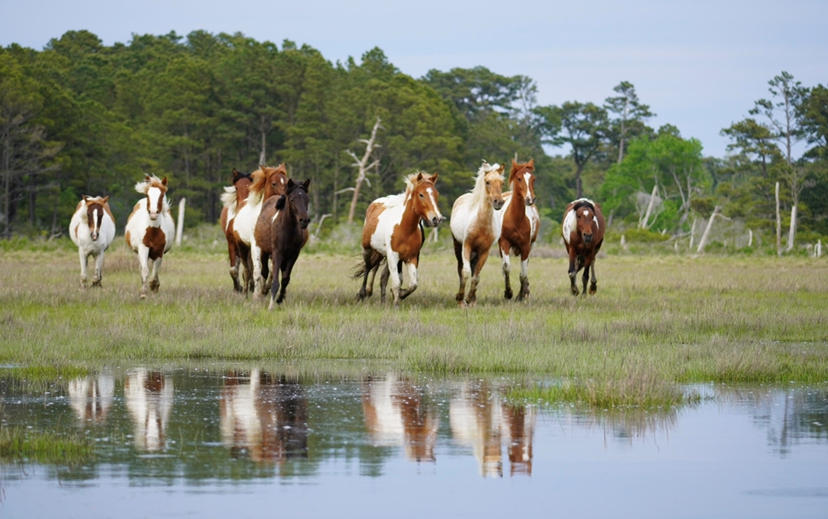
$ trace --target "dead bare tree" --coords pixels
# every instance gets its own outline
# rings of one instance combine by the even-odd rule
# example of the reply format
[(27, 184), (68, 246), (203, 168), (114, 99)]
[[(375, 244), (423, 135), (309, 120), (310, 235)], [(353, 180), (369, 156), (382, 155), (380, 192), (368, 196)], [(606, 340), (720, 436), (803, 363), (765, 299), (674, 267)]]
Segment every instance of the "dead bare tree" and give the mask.
[(368, 163), (375, 148), (380, 146), (376, 142), (377, 131), (381, 126), (381, 121), (378, 116), (371, 132), (370, 138), (366, 140), (362, 139), (359, 141), (365, 143), (366, 147), (365, 151), (361, 159), (356, 156), (350, 149), (345, 152), (352, 157), (355, 161), (353, 165), (358, 169), (358, 173), (355, 183), (347, 220), (348, 224), (353, 223), (354, 215), (360, 192), (361, 187), (363, 182), (367, 182), (367, 172), (379, 165), (379, 161), (375, 160), (369, 164)]

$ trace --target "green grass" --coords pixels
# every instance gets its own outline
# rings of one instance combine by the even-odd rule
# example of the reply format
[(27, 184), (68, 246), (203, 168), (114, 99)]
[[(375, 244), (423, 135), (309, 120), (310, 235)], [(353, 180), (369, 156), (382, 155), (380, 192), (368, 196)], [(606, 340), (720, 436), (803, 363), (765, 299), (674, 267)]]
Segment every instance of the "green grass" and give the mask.
[[(731, 256), (607, 256), (597, 260), (599, 291), (594, 297), (570, 296), (566, 261), (555, 247), (540, 248), (530, 262), (531, 299), (523, 304), (504, 300), (499, 258), (492, 256), (484, 269), (475, 308), (461, 309), (454, 301), (457, 284), (453, 254), (444, 243), (430, 244), (421, 257), (420, 288), (397, 308), (379, 303), (378, 296), (360, 304), (354, 299), (360, 285), (349, 277), (360, 256), (311, 245), (300, 257), (283, 306), (269, 313), (266, 302), (232, 293), (223, 242), (218, 239), (172, 251), (162, 266), (160, 292), (140, 301), (137, 261), (119, 238), (106, 258), (102, 289), (79, 289), (77, 255), (58, 246), (55, 251), (9, 250), (0, 256), (0, 363), (28, 366), (70, 366), (125, 362), (181, 362), (200, 359), (314, 363), (341, 360), (381, 364), (398, 369), (437, 373), (539, 373), (571, 381), (571, 387), (558, 389), (564, 397), (604, 405), (647, 404), (649, 395), (660, 394), (658, 401), (672, 402), (677, 384), (699, 382), (825, 383), (828, 379), (828, 265), (826, 259)], [(519, 285), (515, 267), (512, 287)]]
[(78, 434), (67, 436), (60, 436), (54, 433), (29, 431), (18, 427), (10, 428), (0, 427), (0, 461), (7, 463), (11, 462), (72, 465), (87, 463), (94, 455), (92, 443)]

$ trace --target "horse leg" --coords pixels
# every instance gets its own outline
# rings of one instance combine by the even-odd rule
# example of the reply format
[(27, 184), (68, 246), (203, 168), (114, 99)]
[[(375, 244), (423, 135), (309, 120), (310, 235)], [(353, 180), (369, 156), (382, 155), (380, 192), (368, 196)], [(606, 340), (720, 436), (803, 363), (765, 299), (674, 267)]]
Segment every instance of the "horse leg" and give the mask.
[(102, 270), (104, 259), (104, 251), (101, 251), (95, 258), (95, 274), (92, 285), (94, 287), (101, 287), (102, 277)]
[(270, 268), (270, 254), (262, 252), (260, 259), (262, 270), (261, 278), (264, 281), (261, 292), (262, 296), (266, 296), (272, 285), (276, 270)]
[[(363, 249), (363, 264), (362, 285), (358, 293), (357, 298), (360, 301), (372, 295), (373, 284), (376, 273), (376, 266), (372, 264), (371, 260), (373, 256), (373, 249)], [(370, 277), (370, 287), (368, 283), (369, 275)]]
[(144, 299), (147, 295), (148, 287), (149, 270), (148, 261), (149, 249), (143, 245), (138, 246), (138, 256), (142, 286), (140, 292), (140, 298)]
[[(390, 275), (390, 271), (386, 262), (382, 271), (380, 282), (380, 297), (381, 303), (384, 303), (386, 295), (386, 291)], [(376, 269), (380, 269), (380, 265), (377, 265)]]
[(521, 255), (521, 267), (520, 280), (521, 286), (520, 291), (517, 298), (518, 301), (522, 301), (528, 297), (530, 293), (529, 287), (528, 272), (528, 260), (529, 262), (528, 251), (525, 256)]
[(88, 258), (86, 253), (81, 246), (78, 250), (81, 270), (80, 279), (80, 284), (81, 288), (86, 288), (87, 284), (87, 264)]
[(163, 257), (163, 256), (153, 261), (151, 279), (149, 283), (149, 287), (151, 291), (156, 292), (160, 289), (160, 282), (158, 277)]
[(393, 302), (395, 306), (399, 304), (400, 300), (400, 292), (401, 280), (398, 265), (399, 259), (398, 254), (389, 247), (386, 254), (387, 266), (390, 277), (391, 285), (391, 293), (393, 298)]
[(272, 310), (277, 297), (277, 293), (279, 290), (279, 272), (281, 259), (278, 253), (275, 249), (271, 255), (273, 276), (274, 277), (273, 282), (270, 286), (270, 299), (268, 307), (269, 310)]
[(579, 293), (575, 280), (577, 275), (576, 258), (576, 254), (574, 248), (569, 249), (569, 265), (568, 274), (570, 279), (571, 287), (571, 293), (577, 296)]
[(417, 272), (417, 261), (412, 261), (405, 264), (407, 268), (408, 274), (408, 285), (406, 289), (402, 290), (400, 295), (400, 299), (404, 299), (408, 296), (415, 291), (418, 285)]
[(501, 257), (502, 263), (502, 269), (504, 277), (505, 286), (504, 297), (507, 299), (512, 299), (513, 293), (510, 284), (510, 264), (509, 249), (508, 244), (504, 252), (503, 244), (500, 244), (498, 248)]
[(589, 281), (589, 277), (592, 260), (588, 255), (584, 260), (583, 265), (583, 269), (584, 271), (582, 276), (583, 290), (583, 295), (587, 295), (587, 286)]
[(589, 293), (594, 295), (597, 291), (597, 278), (595, 272), (595, 258), (591, 263), (591, 271), (592, 275), (591, 276), (592, 280), (591, 281)]
[(480, 273), (487, 259), (489, 253), (489, 249), (479, 252), (473, 266), (473, 275), (472, 277), (468, 296), (466, 301), (468, 305), (474, 305), (476, 302), (476, 291), (479, 281)]
[(235, 243), (228, 238), (228, 253), (230, 266), (229, 273), (233, 282), (234, 291), (239, 292), (244, 291), (239, 281), (239, 273), (241, 260)]
[(262, 265), (261, 261), (262, 255), (261, 248), (251, 239), (250, 249), (250, 253), (253, 271), (253, 280), (254, 286), (253, 291), (254, 297), (259, 297), (264, 293), (263, 288), (264, 281), (262, 278)]
[[(298, 257), (298, 253), (287, 258), (286, 263), (281, 273), (281, 289), (277, 300), (277, 304), (280, 304), (284, 301), (286, 293), (286, 288), (289, 284), (293, 267)], [(274, 278), (274, 287), (276, 283)]]
[(456, 240), (454, 240), (455, 255), (457, 260), (457, 268), (459, 280), (459, 288), (455, 298), (460, 307), (465, 305), (465, 294), (466, 284), (471, 271), (470, 263), (468, 259), (471, 253), (470, 248), (465, 246)]

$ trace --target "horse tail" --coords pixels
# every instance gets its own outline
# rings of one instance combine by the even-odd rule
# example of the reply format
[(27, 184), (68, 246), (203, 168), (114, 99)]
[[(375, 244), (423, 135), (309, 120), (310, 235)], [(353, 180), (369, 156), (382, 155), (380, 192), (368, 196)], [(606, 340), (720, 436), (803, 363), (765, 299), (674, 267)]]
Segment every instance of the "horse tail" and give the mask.
[(223, 206), (229, 209), (235, 208), (236, 200), (236, 190), (235, 186), (223, 186), (224, 192), (219, 196)]
[(372, 250), (369, 256), (362, 261), (356, 266), (352, 275), (352, 279), (358, 279), (364, 277), (372, 270), (382, 265), (386, 261), (386, 257), (376, 251)]

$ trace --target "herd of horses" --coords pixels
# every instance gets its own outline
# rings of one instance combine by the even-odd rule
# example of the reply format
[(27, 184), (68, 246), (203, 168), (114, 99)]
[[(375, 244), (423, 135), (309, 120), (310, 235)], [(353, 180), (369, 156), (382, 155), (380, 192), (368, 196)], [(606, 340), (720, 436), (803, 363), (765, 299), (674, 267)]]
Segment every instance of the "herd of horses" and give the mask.
[[(269, 308), (284, 301), (294, 264), (308, 239), (310, 179), (300, 183), (289, 177), (284, 163), (274, 167), (264, 165), (247, 175), (233, 169), (231, 186), (224, 187), (220, 224), (227, 240), (231, 276), (235, 291), (270, 297)], [(534, 161), (519, 163), (513, 160), (508, 178), (509, 191), (504, 191), (504, 165), (481, 163), (472, 190), (455, 199), (450, 217), (459, 284), (455, 299), (460, 306), (474, 306), (481, 271), (494, 244), (501, 258), (506, 300), (514, 297), (510, 282), (511, 255), (521, 258), (520, 285), (516, 300), (525, 300), (529, 295), (528, 260), (538, 235), (540, 217), (536, 203)], [(424, 227), (435, 227), (445, 220), (438, 206), (437, 174), (420, 171), (406, 176), (404, 192), (375, 199), (366, 210), (362, 236), (362, 259), (353, 277), (363, 280), (357, 296), (360, 301), (372, 295), (375, 276), (380, 271), (380, 295), (384, 302), (389, 279), (390, 289), (395, 306), (417, 289), (420, 252), (425, 241)], [(125, 226), (126, 243), (138, 257), (141, 279), (140, 298), (161, 287), (158, 276), (164, 254), (170, 250), (176, 229), (167, 198), (167, 179), (148, 175), (134, 187), (142, 197), (135, 204)], [(584, 197), (568, 203), (563, 216), (561, 233), (569, 258), (571, 293), (578, 296), (577, 273), (583, 269), (583, 294), (596, 292), (595, 258), (603, 241), (605, 222), (599, 205)], [(69, 234), (79, 251), (82, 287), (88, 283), (87, 263), (90, 256), (95, 258), (94, 286), (101, 285), (104, 252), (115, 238), (115, 222), (106, 197), (83, 196), (70, 222)]]

